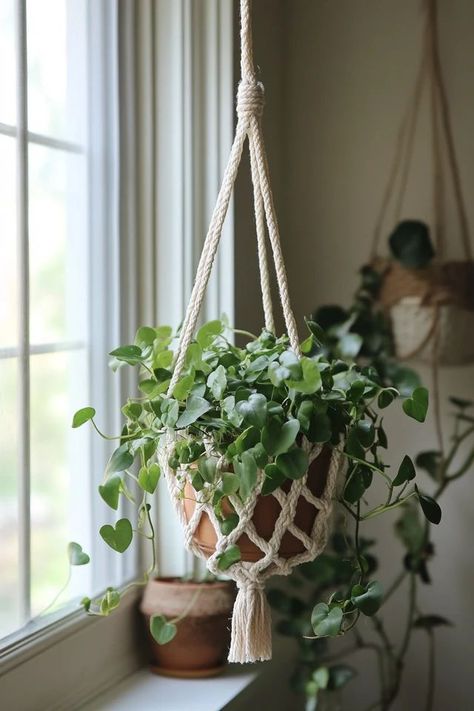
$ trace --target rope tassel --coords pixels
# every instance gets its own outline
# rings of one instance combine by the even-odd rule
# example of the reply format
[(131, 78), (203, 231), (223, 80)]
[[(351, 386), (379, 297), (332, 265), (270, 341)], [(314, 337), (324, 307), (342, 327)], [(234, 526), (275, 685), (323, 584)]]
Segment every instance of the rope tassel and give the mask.
[(231, 644), (228, 658), (229, 662), (244, 663), (269, 660), (272, 656), (272, 642), (271, 611), (264, 590), (263, 584), (248, 580), (238, 584), (238, 593), (234, 604), (232, 620), (232, 633)]

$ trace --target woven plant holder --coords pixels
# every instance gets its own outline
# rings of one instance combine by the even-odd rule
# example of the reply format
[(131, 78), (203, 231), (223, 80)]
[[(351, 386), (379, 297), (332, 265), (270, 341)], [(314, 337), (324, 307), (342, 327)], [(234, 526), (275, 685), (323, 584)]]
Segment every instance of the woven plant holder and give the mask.
[[(390, 318), (396, 355), (400, 359), (413, 359), (430, 364), (435, 368), (440, 365), (462, 365), (474, 362), (474, 268), (467, 216), (451, 125), (450, 113), (440, 60), (437, 21), (437, 0), (425, 0), (426, 21), (424, 31), (422, 57), (413, 93), (400, 128), (390, 173), (376, 225), (372, 249), (372, 266), (382, 274), (383, 280), (379, 296), (380, 305)], [(395, 223), (400, 221), (413, 153), (414, 140), (422, 95), (425, 88), (429, 90), (433, 157), (433, 220), (432, 231), (436, 248), (436, 259), (429, 267), (420, 269), (409, 269), (394, 261), (381, 258), (378, 253), (382, 230), (392, 198), (395, 202)], [(446, 258), (446, 237), (448, 233), (444, 211), (445, 181), (443, 166), (443, 157), (446, 157), (459, 220), (460, 234), (464, 256), (464, 260), (450, 260)], [(398, 195), (395, 187), (399, 180)]]
[(387, 260), (377, 260), (373, 266), (384, 275), (379, 295), (380, 302), (391, 321), (397, 357), (403, 360), (416, 359), (431, 365), (435, 359), (442, 365), (462, 365), (474, 362), (474, 263), (469, 261), (453, 261), (436, 263), (424, 269), (408, 269), (396, 262)]
[[(158, 453), (159, 460), (167, 481), (170, 494), (183, 526), (186, 547), (198, 556), (206, 560), (208, 569), (215, 574), (219, 573), (218, 556), (234, 543), (241, 547), (241, 560), (231, 565), (225, 574), (237, 582), (238, 591), (232, 616), (232, 634), (229, 661), (242, 663), (271, 659), (271, 616), (264, 590), (265, 581), (272, 575), (288, 575), (295, 566), (314, 559), (326, 545), (332, 500), (339, 472), (344, 465), (343, 442), (331, 449), (303, 441), (310, 462), (309, 471), (300, 479), (288, 482), (265, 498), (260, 495), (264, 479), (264, 471), (258, 471), (256, 487), (244, 503), (236, 496), (229, 496), (228, 500), (239, 517), (239, 523), (231, 533), (223, 535), (211, 503), (206, 500), (206, 490), (196, 493), (191, 486), (189, 469), (183, 468), (175, 472), (169, 465), (169, 454), (175, 442), (171, 434)], [(299, 355), (299, 342), (295, 320), (289, 300), (286, 272), (283, 260), (278, 227), (270, 184), (261, 124), (264, 99), (263, 85), (257, 81), (253, 61), (251, 31), (250, 0), (241, 0), (241, 80), (237, 95), (237, 126), (230, 156), (204, 245), (187, 311), (183, 323), (168, 394), (172, 393), (181, 373), (187, 348), (193, 337), (240, 162), (245, 140), (249, 143), (262, 297), (266, 329), (275, 332), (266, 251), (266, 227), (268, 232), (286, 328), (292, 350)]]

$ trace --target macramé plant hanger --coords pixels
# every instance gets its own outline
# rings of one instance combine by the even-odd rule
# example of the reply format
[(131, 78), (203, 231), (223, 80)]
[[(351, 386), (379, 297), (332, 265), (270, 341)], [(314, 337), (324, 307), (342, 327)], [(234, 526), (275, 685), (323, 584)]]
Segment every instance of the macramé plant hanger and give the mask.
[[(440, 59), (436, 0), (425, 0), (425, 22), (421, 63), (407, 111), (400, 127), (395, 153), (376, 226), (372, 248), (372, 264), (384, 275), (379, 296), (381, 305), (390, 317), (396, 353), (399, 359), (414, 359), (434, 365), (459, 365), (474, 362), (474, 269), (467, 216), (451, 124), (450, 113)], [(432, 233), (434, 237), (435, 255), (429, 253), (427, 263), (408, 268), (395, 261), (381, 258), (378, 253), (381, 236), (389, 206), (393, 202), (395, 209), (395, 223), (400, 221), (413, 155), (413, 148), (422, 96), (425, 89), (429, 92), (433, 157), (433, 216)], [(464, 260), (447, 259), (446, 244), (451, 233), (445, 214), (446, 180), (449, 176), (451, 181), (459, 223)], [(425, 226), (416, 220), (399, 224), (397, 239), (411, 240), (415, 231), (419, 239), (429, 242), (429, 235), (419, 231)], [(446, 158), (450, 175), (445, 175)]]
[[(336, 481), (343, 464), (343, 442), (332, 448), (304, 441), (304, 446), (308, 456), (309, 470), (304, 476), (277, 489), (263, 499), (261, 494), (265, 473), (258, 470), (256, 486), (244, 503), (238, 496), (230, 494), (227, 499), (239, 517), (238, 525), (227, 535), (223, 534), (212, 504), (186, 483), (183, 496), (183, 483), (186, 479), (186, 470), (172, 469), (169, 462), (176, 435), (170, 433), (169, 440), (158, 454), (162, 470), (165, 474), (170, 492), (184, 529), (186, 546), (199, 557), (206, 559), (208, 569), (215, 574), (220, 574), (219, 557), (238, 543), (241, 553), (240, 559), (229, 567), (228, 575), (236, 581), (238, 589), (232, 620), (232, 636), (229, 661), (242, 663), (271, 659), (271, 616), (264, 590), (265, 579), (273, 575), (288, 575), (294, 566), (314, 559), (327, 543), (328, 523)], [(261, 118), (264, 102), (264, 86), (257, 80), (253, 60), (251, 29), (250, 0), (241, 0), (241, 77), (237, 97), (237, 125), (231, 152), (203, 248), (188, 308), (182, 326), (173, 373), (168, 392), (171, 396), (185, 364), (186, 352), (193, 337), (246, 140), (249, 144), (262, 295), (266, 329), (274, 333), (274, 327), (265, 242), (265, 222), (268, 231), (283, 312), (291, 349), (295, 354), (301, 355), (295, 319), (290, 305), (287, 282), (262, 133)], [(254, 519), (257, 509), (263, 507), (261, 513), (271, 529), (265, 536), (255, 527)], [(315, 476), (319, 481), (319, 488), (310, 485)]]

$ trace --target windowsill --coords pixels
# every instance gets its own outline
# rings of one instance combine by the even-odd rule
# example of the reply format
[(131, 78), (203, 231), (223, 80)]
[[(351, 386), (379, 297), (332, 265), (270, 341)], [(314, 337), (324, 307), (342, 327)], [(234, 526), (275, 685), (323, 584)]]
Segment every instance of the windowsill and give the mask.
[(229, 665), (221, 675), (205, 679), (176, 679), (154, 675), (145, 668), (135, 673), (108, 691), (102, 694), (88, 704), (82, 707), (82, 711), (128, 711), (132, 708), (137, 708), (141, 711), (155, 711), (158, 706), (169, 711), (221, 711), (258, 678), (259, 670), (253, 666), (244, 668)]

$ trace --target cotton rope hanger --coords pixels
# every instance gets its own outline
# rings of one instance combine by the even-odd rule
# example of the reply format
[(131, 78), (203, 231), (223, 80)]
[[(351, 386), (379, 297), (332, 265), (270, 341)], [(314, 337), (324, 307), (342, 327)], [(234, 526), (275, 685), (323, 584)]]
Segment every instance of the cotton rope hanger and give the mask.
[[(386, 219), (390, 202), (394, 199), (394, 224), (400, 222), (414, 150), (414, 139), (419, 118), (422, 95), (425, 87), (429, 93), (433, 166), (432, 198), (433, 204), (433, 215), (432, 228), (437, 257), (446, 260), (446, 226), (445, 203), (446, 181), (443, 169), (443, 148), (445, 149), (459, 223), (461, 240), (465, 263), (458, 263), (456, 271), (465, 283), (474, 273), (468, 271), (472, 264), (472, 252), (467, 215), (451, 123), (450, 111), (440, 58), (438, 24), (437, 0), (424, 0), (425, 20), (421, 59), (412, 96), (398, 133), (393, 160), (375, 227), (370, 258), (376, 263), (384, 223)], [(411, 351), (403, 355), (403, 360), (411, 360), (420, 354), (431, 342), (431, 360), (435, 424), (439, 448), (444, 451), (441, 421), (439, 384), (441, 311), (443, 296), (434, 283), (429, 289), (433, 293), (424, 296), (424, 305), (430, 306), (429, 321), (425, 334)], [(401, 268), (391, 280), (389, 300), (395, 302), (407, 294), (410, 288), (422, 288), (422, 284), (414, 286), (410, 271)], [(467, 296), (459, 295), (461, 307), (472, 308)], [(397, 178), (399, 182), (398, 193), (396, 189)]]
[[(237, 582), (238, 591), (232, 618), (232, 633), (229, 661), (242, 663), (271, 659), (271, 616), (264, 590), (265, 579), (273, 575), (288, 575), (294, 566), (314, 559), (327, 543), (328, 523), (336, 481), (344, 461), (342, 442), (332, 450), (324, 492), (316, 497), (307, 485), (308, 474), (293, 482), (286, 493), (280, 488), (270, 494), (278, 501), (280, 511), (270, 541), (261, 537), (255, 528), (252, 518), (265, 476), (263, 471), (258, 471), (256, 488), (244, 504), (236, 495), (228, 497), (239, 518), (239, 523), (229, 535), (223, 535), (212, 506), (196, 494), (195, 510), (188, 521), (180, 496), (181, 489), (175, 473), (168, 465), (169, 448), (173, 445), (172, 439), (159, 453), (160, 463), (165, 474), (171, 496), (183, 526), (186, 547), (198, 556), (206, 559), (208, 569), (215, 574), (219, 573), (218, 556), (244, 534), (261, 550), (262, 557), (256, 561), (238, 561), (226, 573)], [(292, 350), (300, 356), (299, 342), (295, 318), (291, 308), (288, 287), (270, 181), (261, 123), (264, 100), (264, 87), (257, 79), (253, 61), (251, 22), (251, 0), (241, 0), (241, 79), (237, 94), (237, 124), (232, 148), (201, 255), (190, 300), (183, 323), (177, 348), (173, 375), (167, 393), (171, 395), (182, 371), (187, 349), (193, 337), (221, 235), (222, 229), (245, 143), (248, 138), (250, 157), (262, 298), (266, 328), (274, 333), (274, 324), (265, 234), (267, 228), (286, 328)], [(208, 558), (193, 539), (197, 527), (203, 515), (208, 516), (215, 530), (217, 541), (214, 553)], [(316, 513), (310, 536), (294, 524), (297, 505), (302, 498), (314, 508)], [(289, 531), (303, 546), (303, 551), (288, 559), (279, 555), (282, 538)], [(319, 455), (324, 447), (305, 442), (310, 465)]]

